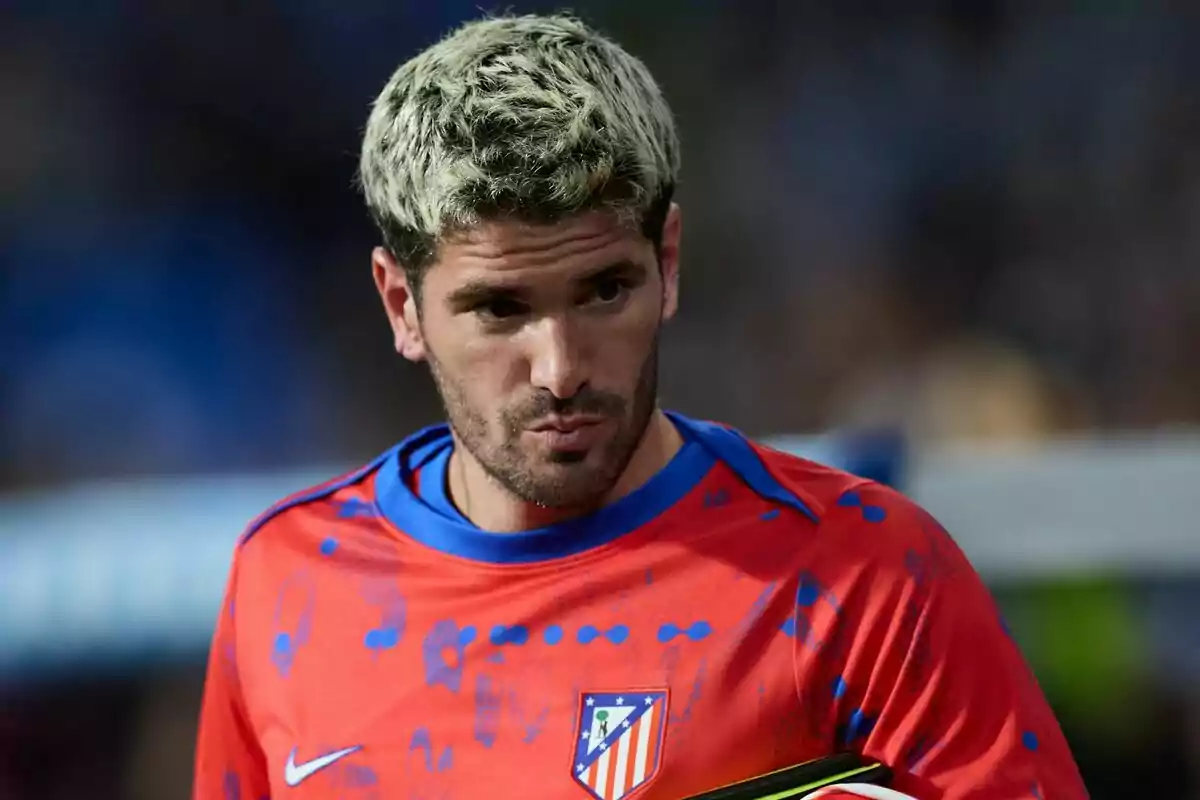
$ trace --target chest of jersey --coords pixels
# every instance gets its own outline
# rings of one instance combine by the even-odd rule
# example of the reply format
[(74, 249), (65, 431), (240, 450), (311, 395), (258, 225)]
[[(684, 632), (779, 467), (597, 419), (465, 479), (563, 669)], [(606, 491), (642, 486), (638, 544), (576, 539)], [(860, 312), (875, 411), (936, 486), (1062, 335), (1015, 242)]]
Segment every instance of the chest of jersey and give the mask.
[(271, 641), (239, 641), (239, 667), (249, 690), (252, 721), (269, 763), (274, 798), (450, 798), (471, 796), (620, 799), (632, 795), (673, 800), (826, 752), (827, 747), (798, 699), (794, 649), (814, 634), (807, 619), (797, 631), (796, 598), (805, 589), (795, 564), (739, 563), (665, 546), (577, 561), (556, 569), (479, 576), (416, 567), (385, 575), (374, 558), (336, 570), (299, 569), (281, 576), (276, 596), (256, 608)]

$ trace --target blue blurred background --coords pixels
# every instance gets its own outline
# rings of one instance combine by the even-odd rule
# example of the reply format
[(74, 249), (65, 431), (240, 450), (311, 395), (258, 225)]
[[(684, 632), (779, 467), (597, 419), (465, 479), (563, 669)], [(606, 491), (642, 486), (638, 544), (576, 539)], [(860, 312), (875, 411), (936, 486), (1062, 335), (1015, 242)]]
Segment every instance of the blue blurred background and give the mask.
[[(798, 452), (898, 484), (942, 518), (991, 584), (1063, 722), (1095, 798), (1200, 799), (1200, 161), (1200, 5), (1179, 1), (842, 0), (838, 3), (593, 0), (572, 7), (646, 60), (677, 111), (685, 144), (683, 312), (664, 342), (663, 401), (690, 414), (722, 419)], [(368, 105), (398, 63), (480, 8), (475, 1), (83, 2), (11, 0), (0, 8), (0, 799), (185, 798), (205, 650), (234, 538), (251, 516), (277, 497), (370, 457), (440, 412), (426, 374), (396, 358), (368, 273), (374, 234), (351, 182)], [(559, 4), (515, 3), (511, 11), (558, 11)]]

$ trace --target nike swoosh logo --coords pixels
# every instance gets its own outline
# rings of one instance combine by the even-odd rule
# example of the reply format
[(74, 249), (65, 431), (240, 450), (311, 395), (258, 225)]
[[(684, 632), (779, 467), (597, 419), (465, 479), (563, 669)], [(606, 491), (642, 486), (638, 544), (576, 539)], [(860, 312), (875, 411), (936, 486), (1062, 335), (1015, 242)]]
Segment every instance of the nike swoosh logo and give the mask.
[(298, 765), (295, 760), (299, 748), (293, 748), (285, 765), (285, 783), (290, 787), (295, 787), (314, 774), (343, 758), (362, 749), (361, 746), (354, 746), (331, 752)]

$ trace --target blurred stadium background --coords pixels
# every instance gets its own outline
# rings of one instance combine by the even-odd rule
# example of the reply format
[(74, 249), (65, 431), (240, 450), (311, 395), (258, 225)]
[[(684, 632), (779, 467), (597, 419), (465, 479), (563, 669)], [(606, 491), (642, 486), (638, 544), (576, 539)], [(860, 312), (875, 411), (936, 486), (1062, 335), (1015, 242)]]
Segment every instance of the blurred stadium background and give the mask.
[[(990, 582), (1063, 722), (1095, 798), (1200, 798), (1200, 93), (1200, 5), (1181, 1), (840, 0), (835, 3), (593, 0), (571, 6), (643, 57), (665, 86), (685, 135), (685, 309), (665, 341), (663, 399), (690, 414), (723, 419), (796, 450), (894, 483), (939, 514)], [(288, 0), (279, 3), (11, 0), (0, 7), (0, 800), (186, 798), (204, 655), (233, 541), (246, 521), (276, 497), (373, 455), (440, 411), (425, 374), (395, 357), (369, 278), (367, 255), (375, 239), (351, 183), (366, 106), (398, 63), (478, 8), (475, 1)], [(558, 10), (559, 4), (518, 3), (511, 10)]]

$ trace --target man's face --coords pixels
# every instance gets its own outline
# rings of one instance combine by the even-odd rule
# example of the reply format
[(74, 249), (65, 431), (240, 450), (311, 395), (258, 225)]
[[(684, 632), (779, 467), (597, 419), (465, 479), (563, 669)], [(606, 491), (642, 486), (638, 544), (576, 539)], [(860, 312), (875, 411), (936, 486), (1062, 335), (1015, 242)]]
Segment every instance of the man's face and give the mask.
[(420, 314), (412, 314), (405, 356), (428, 361), (452, 427), (462, 445), (495, 480), (522, 499), (551, 508), (594, 504), (608, 494), (627, 466), (655, 409), (659, 331), (664, 320), (674, 314), (677, 300), (678, 210), (673, 209), (664, 232), (661, 269), (652, 244), (641, 234), (600, 213), (586, 214), (554, 225), (532, 226), (509, 221), (487, 223), (444, 244), (422, 280)]

